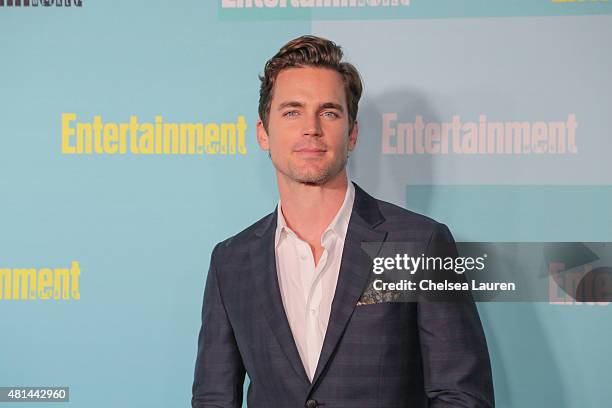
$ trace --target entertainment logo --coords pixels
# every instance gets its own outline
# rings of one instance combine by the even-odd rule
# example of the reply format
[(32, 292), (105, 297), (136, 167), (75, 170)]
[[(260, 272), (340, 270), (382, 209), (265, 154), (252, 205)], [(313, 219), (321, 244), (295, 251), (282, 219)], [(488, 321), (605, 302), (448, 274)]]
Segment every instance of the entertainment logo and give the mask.
[(403, 6), (410, 6), (410, 0), (221, 0), (221, 8), (349, 8), (372, 7)]
[(411, 4), (411, 0), (220, 0), (218, 4), (218, 15), (221, 20), (261, 21), (266, 20), (316, 20), (325, 19), (342, 20), (395, 18), (399, 15), (407, 17)]

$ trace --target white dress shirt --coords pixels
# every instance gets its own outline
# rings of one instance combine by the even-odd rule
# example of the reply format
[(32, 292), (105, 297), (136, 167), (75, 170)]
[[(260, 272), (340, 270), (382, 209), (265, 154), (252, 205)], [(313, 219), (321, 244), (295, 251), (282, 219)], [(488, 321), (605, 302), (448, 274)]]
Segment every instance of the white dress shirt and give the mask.
[(277, 224), (275, 239), (275, 250), (278, 278), (283, 304), (297, 348), (308, 377), (312, 381), (317, 366), (329, 320), (332, 302), (336, 288), (345, 239), (353, 206), (355, 193), (353, 184), (349, 181), (343, 204), (321, 237), (321, 244), (324, 249), (317, 265), (309, 244), (298, 237), (287, 225), (282, 213), (280, 200), (278, 205)]

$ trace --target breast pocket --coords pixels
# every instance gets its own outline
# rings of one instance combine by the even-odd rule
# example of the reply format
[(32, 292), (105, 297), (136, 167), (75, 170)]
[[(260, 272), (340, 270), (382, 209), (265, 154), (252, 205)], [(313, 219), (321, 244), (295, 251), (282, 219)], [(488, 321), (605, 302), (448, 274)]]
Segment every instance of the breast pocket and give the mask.
[[(377, 374), (380, 379), (390, 375), (394, 380), (384, 380), (382, 384), (388, 381), (392, 383), (405, 384), (405, 379), (418, 372), (421, 363), (419, 333), (416, 317), (416, 304), (403, 302), (385, 302), (366, 305), (356, 306), (346, 331), (343, 341), (352, 358), (356, 355), (363, 355), (376, 356)], [(361, 367), (372, 367), (373, 360), (362, 362)]]
[(416, 331), (416, 325), (414, 309), (414, 305), (410, 303), (400, 302), (383, 302), (371, 304), (359, 305), (355, 307), (345, 334), (349, 340), (372, 343), (374, 344), (387, 341), (399, 341), (403, 338), (405, 339), (408, 332)]
[(384, 320), (401, 318), (401, 316), (407, 312), (407, 304), (399, 302), (381, 302), (377, 303), (356, 305), (351, 319), (359, 320), (363, 319), (367, 320), (376, 319)]

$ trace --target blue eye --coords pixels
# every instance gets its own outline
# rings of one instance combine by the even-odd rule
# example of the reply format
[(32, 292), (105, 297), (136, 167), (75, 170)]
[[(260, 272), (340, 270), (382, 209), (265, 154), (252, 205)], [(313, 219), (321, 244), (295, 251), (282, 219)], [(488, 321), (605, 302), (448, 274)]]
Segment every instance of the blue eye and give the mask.
[(323, 115), (331, 118), (336, 118), (338, 117), (338, 113), (337, 115), (336, 113), (331, 111), (326, 111), (328, 112), (324, 112)]
[(296, 116), (298, 112), (294, 110), (293, 111), (289, 111), (284, 113), (283, 116), (287, 117), (291, 117)]

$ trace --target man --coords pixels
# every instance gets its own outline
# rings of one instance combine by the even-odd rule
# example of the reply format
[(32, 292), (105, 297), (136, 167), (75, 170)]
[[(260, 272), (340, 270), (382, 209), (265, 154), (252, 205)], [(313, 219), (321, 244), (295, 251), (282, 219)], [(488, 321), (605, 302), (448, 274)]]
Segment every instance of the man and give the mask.
[(320, 407), (332, 408), (379, 407), (490, 407), (494, 405), (489, 356), (479, 317), (473, 302), (362, 302), (372, 272), (362, 267), (361, 242), (454, 241), (447, 227), (428, 218), (373, 198), (348, 180), (346, 169), (348, 154), (355, 147), (358, 135), (357, 106), (363, 88), (355, 67), (342, 61), (342, 50), (332, 42), (315, 36), (304, 36), (288, 42), (266, 65), (261, 82), (257, 139), (261, 148), (268, 151), (276, 172), (280, 201), (276, 210), (237, 235), (217, 245), (213, 251), (205, 290), (192, 399), (192, 407), (241, 407), (245, 372), (250, 376), (247, 400), (249, 408)]

